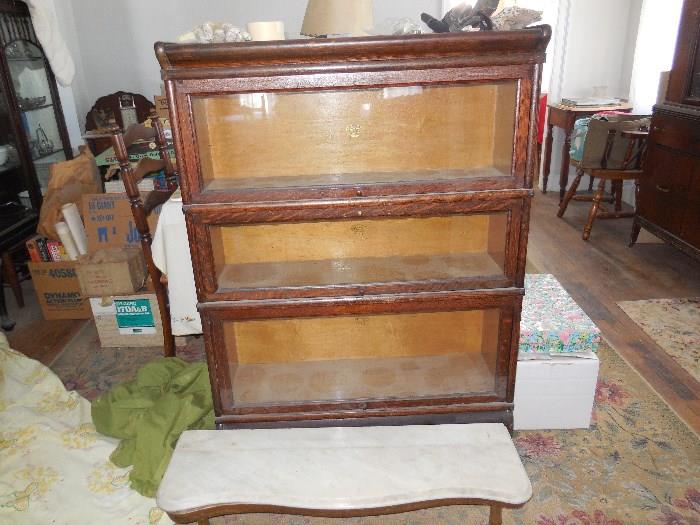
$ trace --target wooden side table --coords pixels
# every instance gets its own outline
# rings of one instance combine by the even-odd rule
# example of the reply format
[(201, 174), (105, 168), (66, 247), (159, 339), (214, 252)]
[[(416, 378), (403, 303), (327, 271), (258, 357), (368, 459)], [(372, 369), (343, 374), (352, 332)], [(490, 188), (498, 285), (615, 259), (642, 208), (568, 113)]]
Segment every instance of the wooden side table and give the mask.
[(558, 127), (564, 130), (565, 138), (562, 150), (562, 160), (560, 174), (560, 203), (563, 199), (568, 181), (569, 168), (570, 160), (569, 153), (571, 145), (571, 135), (576, 120), (590, 116), (603, 111), (614, 111), (631, 112), (632, 106), (628, 104), (622, 104), (615, 106), (591, 107), (575, 107), (552, 103), (548, 105), (547, 128), (547, 138), (545, 144), (545, 153), (543, 177), (543, 193), (547, 193), (547, 185), (550, 172), (553, 137), (553, 127)]

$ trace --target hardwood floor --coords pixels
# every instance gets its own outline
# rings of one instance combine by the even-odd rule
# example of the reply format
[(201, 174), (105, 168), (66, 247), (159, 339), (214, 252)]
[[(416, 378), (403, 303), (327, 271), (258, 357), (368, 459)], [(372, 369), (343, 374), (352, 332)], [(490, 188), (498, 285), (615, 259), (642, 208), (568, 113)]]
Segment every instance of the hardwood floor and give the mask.
[(689, 426), (700, 434), (700, 384), (672, 359), (617, 306), (618, 301), (658, 298), (689, 297), (700, 297), (700, 263), (665, 244), (638, 244), (631, 248), (627, 247), (632, 219), (600, 220), (594, 224), (590, 240), (586, 242), (580, 238), (591, 203), (572, 201), (563, 219), (557, 219), (558, 196), (553, 193), (543, 194), (537, 191), (533, 206), (527, 259), (542, 272), (554, 274), (573, 298), (600, 328), (605, 338), (627, 362), (631, 364)]
[(18, 308), (11, 293), (6, 288), (5, 293), (9, 315), (17, 323), (14, 329), (6, 334), (11, 347), (46, 365), (50, 365), (88, 320), (60, 320), (44, 321), (31, 281), (23, 281), (22, 286), (25, 303), (25, 308)]
[[(528, 260), (539, 271), (554, 274), (574, 299), (601, 329), (605, 338), (647, 381), (696, 432), (700, 433), (700, 385), (647, 336), (617, 305), (617, 301), (641, 299), (700, 296), (700, 264), (678, 251), (664, 244), (641, 244), (627, 248), (632, 219), (599, 220), (594, 225), (590, 241), (582, 241), (581, 235), (590, 204), (572, 201), (563, 219), (557, 219), (558, 196), (553, 193), (545, 195), (537, 191), (533, 204)], [(27, 307), (17, 311), (10, 293), (6, 293), (11, 313), (18, 322), (14, 331), (8, 334), (12, 347), (46, 363), (50, 363), (86, 321), (43, 321), (30, 282), (25, 282), (24, 290)]]

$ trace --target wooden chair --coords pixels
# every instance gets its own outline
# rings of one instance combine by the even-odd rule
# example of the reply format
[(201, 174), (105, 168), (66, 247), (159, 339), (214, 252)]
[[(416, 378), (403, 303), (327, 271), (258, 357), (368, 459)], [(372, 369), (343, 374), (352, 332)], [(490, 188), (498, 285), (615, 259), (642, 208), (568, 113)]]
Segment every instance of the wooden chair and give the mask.
[[(111, 136), (112, 144), (121, 169), (121, 175), (130, 203), (136, 227), (141, 239), (141, 243), (149, 275), (153, 283), (161, 316), (164, 340), (164, 356), (169, 357), (175, 356), (175, 341), (172, 333), (168, 294), (166, 286), (167, 280), (160, 270), (154, 264), (151, 250), (152, 238), (147, 219), (148, 215), (158, 206), (168, 200), (178, 186), (176, 172), (167, 150), (167, 145), (161, 122), (155, 114), (151, 114), (150, 119), (152, 127), (148, 128), (142, 124), (133, 125), (124, 134), (119, 127), (113, 127)], [(137, 140), (153, 140), (157, 143), (160, 159), (143, 158), (133, 168), (129, 158), (127, 148)], [(166, 190), (155, 190), (150, 192), (144, 201), (141, 196), (138, 185), (145, 175), (162, 169), (166, 172)]]
[[(632, 217), (634, 212), (622, 212), (622, 198), (623, 184), (625, 180), (637, 180), (642, 174), (641, 166), (646, 146), (646, 138), (648, 134), (648, 119), (639, 117), (628, 117), (623, 120), (607, 121), (593, 119), (590, 123), (588, 132), (585, 139), (581, 161), (572, 160), (572, 164), (577, 167), (576, 177), (567, 191), (560, 205), (557, 216), (562, 218), (571, 200), (593, 201), (582, 236), (583, 240), (588, 240), (595, 219), (606, 219)], [(576, 195), (583, 174), (588, 174), (592, 179), (599, 179), (598, 188), (593, 197)], [(614, 203), (614, 211), (606, 211), (602, 205), (603, 200)], [(611, 184), (611, 197), (606, 197), (605, 190), (608, 180)]]

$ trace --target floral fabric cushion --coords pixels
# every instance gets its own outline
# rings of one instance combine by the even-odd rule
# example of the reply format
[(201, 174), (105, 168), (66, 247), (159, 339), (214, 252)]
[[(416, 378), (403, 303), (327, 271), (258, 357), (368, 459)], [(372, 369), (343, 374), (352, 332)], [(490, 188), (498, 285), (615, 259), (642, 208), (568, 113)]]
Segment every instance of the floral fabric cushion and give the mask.
[(597, 351), (601, 338), (600, 330), (568, 294), (552, 274), (528, 274), (525, 278), (525, 293), (521, 318), (519, 348), (520, 353), (540, 353), (544, 354), (575, 353), (586, 354)]

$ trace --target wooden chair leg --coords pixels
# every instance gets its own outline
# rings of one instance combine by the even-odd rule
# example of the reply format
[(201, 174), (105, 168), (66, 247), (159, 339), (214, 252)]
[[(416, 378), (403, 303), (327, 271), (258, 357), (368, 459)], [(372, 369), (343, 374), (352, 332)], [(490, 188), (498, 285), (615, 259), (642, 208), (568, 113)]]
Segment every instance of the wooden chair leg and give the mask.
[(604, 197), (605, 187), (606, 180), (601, 178), (598, 189), (594, 197), (593, 202), (589, 214), (587, 224), (585, 225), (582, 238), (587, 241), (589, 239), (592, 228), (593, 223), (597, 215), (600, 205), (600, 204)]
[(631, 247), (636, 243), (641, 229), (641, 225), (637, 218), (635, 217), (633, 224), (629, 242), (628, 246)]
[(623, 183), (622, 179), (617, 181), (612, 181), (613, 193), (614, 194), (615, 212), (620, 212), (622, 209), (622, 201)]
[(4, 292), (3, 279), (5, 262), (4, 264), (4, 258), (0, 258), (0, 324), (0, 328), (6, 331), (9, 331), (13, 329), (16, 323), (8, 317), (8, 313), (6, 307)]
[(495, 505), (490, 505), (489, 525), (502, 525), (502, 506), (493, 504)]
[(23, 295), (19, 278), (15, 268), (9, 251), (2, 254), (2, 269), (5, 278), (11, 287), (17, 303), (18, 307), (23, 308), (25, 304), (24, 303)]
[(589, 181), (588, 190), (589, 192), (592, 191), (594, 183), (595, 178), (591, 176), (590, 178), (589, 176)]
[(579, 169), (574, 180), (571, 184), (564, 197), (560, 204), (560, 206), (557, 215), (560, 219), (564, 215), (569, 203), (576, 193), (582, 177), (583, 175), (583, 170)]

